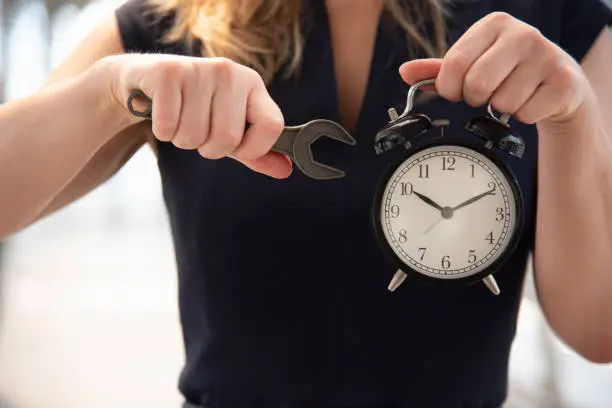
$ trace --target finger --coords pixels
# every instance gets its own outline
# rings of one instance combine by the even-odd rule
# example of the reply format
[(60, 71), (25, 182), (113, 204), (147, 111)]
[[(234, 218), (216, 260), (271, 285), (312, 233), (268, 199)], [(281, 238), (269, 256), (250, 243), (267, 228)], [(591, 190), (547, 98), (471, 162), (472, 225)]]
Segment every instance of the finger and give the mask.
[(538, 65), (534, 60), (525, 60), (516, 67), (512, 73), (502, 82), (494, 93), (490, 100), (491, 106), (499, 112), (513, 115), (523, 107), (534, 94), (544, 79), (546, 74)]
[(276, 152), (270, 152), (256, 159), (240, 159), (236, 158), (236, 160), (240, 162), (252, 170), (262, 174), (264, 174), (277, 179), (283, 179), (289, 177), (292, 172), (292, 163), (290, 159), (284, 155)]
[(173, 82), (166, 84), (162, 82), (160, 86), (156, 88), (152, 96), (153, 105), (152, 110), (152, 131), (156, 138), (161, 141), (168, 142), (172, 141), (178, 128), (182, 107), (182, 100), (183, 98), (181, 86)]
[(190, 150), (199, 148), (208, 138), (210, 127), (210, 112), (212, 93), (212, 86), (203, 86), (198, 82), (198, 78), (193, 78), (193, 82), (186, 85), (183, 91), (183, 106), (178, 127), (173, 143), (177, 147)]
[(269, 95), (262, 80), (258, 80), (248, 97), (246, 108), (246, 119), (250, 125), (243, 138), (240, 145), (235, 149), (234, 156), (244, 159), (256, 159), (268, 153), (281, 134), (284, 128), (284, 121), (283, 116), (279, 108)]
[(520, 121), (527, 124), (535, 124), (552, 115), (551, 106), (557, 106), (556, 94), (550, 83), (544, 83), (537, 89), (529, 100), (515, 112), (514, 117)]
[(521, 59), (521, 53), (517, 52), (509, 51), (509, 47), (514, 45), (510, 39), (506, 40), (500, 38), (479, 57), (471, 66), (465, 76), (463, 83), (462, 92), (463, 100), (468, 104), (475, 107), (481, 106), (489, 101), (494, 93), (498, 88), (517, 66)]
[(463, 99), (463, 85), (465, 76), (474, 62), (488, 49), (496, 42), (500, 34), (502, 28), (506, 23), (507, 16), (502, 13), (494, 13), (480, 20), (469, 28), (453, 46), (448, 51), (444, 57), (440, 70), (436, 84), (438, 92), (442, 97), (451, 101), (459, 101)]
[(247, 95), (247, 91), (244, 81), (234, 77), (232, 80), (223, 80), (217, 87), (212, 100), (210, 132), (206, 142), (197, 149), (203, 157), (211, 159), (218, 159), (232, 154), (243, 138), (245, 126)]
[[(413, 85), (418, 82), (423, 80), (437, 77), (442, 64), (442, 59), (434, 58), (424, 59), (413, 60), (402, 64), (399, 69), (399, 73), (403, 81), (409, 85)], [(434, 90), (432, 86), (424, 86), (422, 90)]]

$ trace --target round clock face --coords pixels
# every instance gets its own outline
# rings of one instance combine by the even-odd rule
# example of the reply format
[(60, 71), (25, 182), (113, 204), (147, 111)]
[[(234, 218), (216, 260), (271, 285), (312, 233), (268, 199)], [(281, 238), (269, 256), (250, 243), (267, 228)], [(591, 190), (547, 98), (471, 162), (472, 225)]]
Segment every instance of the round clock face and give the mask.
[(462, 146), (444, 145), (424, 149), (411, 156), (392, 173), (382, 194), (379, 214), (382, 231), (391, 249), (399, 259), (413, 270), (427, 276), (442, 279), (460, 279), (480, 273), (503, 255), (512, 240), (517, 224), (517, 207), (516, 198), (506, 176), (493, 161), (476, 151)]

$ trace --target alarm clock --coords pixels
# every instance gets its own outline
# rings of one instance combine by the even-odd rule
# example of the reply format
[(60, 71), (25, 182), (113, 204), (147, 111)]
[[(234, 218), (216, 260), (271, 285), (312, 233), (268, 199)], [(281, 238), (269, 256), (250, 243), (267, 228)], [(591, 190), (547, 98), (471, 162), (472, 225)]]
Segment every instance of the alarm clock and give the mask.
[(469, 119), (462, 130), (463, 135), (445, 135), (443, 131), (437, 131), (444, 121), (432, 121), (427, 115), (412, 112), (416, 92), (423, 86), (436, 84), (433, 78), (416, 83), (409, 89), (406, 108), (400, 116), (393, 108), (389, 109), (390, 120), (375, 136), (374, 147), (377, 154), (382, 155), (393, 149), (404, 149), (399, 159), (395, 159), (384, 172), (379, 182), (372, 207), (372, 224), (379, 243), (396, 271), (388, 287), (393, 292), (410, 276), (440, 285), (466, 285), (482, 281), (495, 296), (501, 293), (494, 275), (508, 260), (516, 249), (523, 227), (524, 202), (522, 194), (508, 161), (521, 159), (525, 150), (523, 139), (508, 126), (509, 115), (496, 116), (489, 103), (486, 115)]

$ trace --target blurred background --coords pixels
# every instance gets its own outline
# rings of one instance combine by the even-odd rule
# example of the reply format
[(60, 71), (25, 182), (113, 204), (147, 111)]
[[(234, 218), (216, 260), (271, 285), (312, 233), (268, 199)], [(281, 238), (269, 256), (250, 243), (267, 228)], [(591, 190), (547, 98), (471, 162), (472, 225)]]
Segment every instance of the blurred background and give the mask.
[[(0, 397), (13, 402), (16, 408), (98, 408), (121, 407), (178, 408), (182, 401), (176, 389), (177, 379), (183, 360), (176, 296), (176, 274), (169, 227), (163, 205), (159, 177), (153, 154), (144, 148), (110, 181), (90, 195), (51, 217), (42, 221), (0, 245), (0, 304)], [(3, 0), (0, 4), (0, 100), (9, 101), (30, 94), (40, 86), (48, 74), (99, 21), (112, 13), (124, 0), (74, 1)], [(535, 300), (532, 281), (528, 280), (511, 361), (511, 393), (506, 408), (612, 408), (612, 366), (601, 366), (588, 363), (566, 348), (550, 331)]]

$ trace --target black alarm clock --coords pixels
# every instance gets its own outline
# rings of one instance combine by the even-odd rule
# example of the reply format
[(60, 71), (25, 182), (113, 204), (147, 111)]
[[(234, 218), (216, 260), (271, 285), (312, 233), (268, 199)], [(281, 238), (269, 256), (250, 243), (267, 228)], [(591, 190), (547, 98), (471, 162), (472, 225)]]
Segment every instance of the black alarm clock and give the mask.
[(372, 224), (383, 251), (397, 270), (388, 288), (394, 292), (409, 275), (444, 285), (462, 285), (483, 281), (495, 295), (501, 292), (493, 275), (509, 258), (515, 250), (523, 228), (524, 203), (522, 194), (513, 172), (501, 155), (507, 155), (513, 160), (521, 160), (525, 150), (524, 141), (508, 125), (509, 115), (496, 117), (490, 104), (487, 109), (488, 114), (468, 120), (464, 128), (464, 137), (445, 135), (427, 115), (412, 112), (416, 91), (423, 86), (435, 84), (435, 79), (428, 79), (412, 86), (409, 91), (405, 111), (399, 116), (394, 108), (389, 109), (390, 121), (375, 136), (375, 151), (379, 156), (392, 149), (404, 148), (405, 154), (391, 164), (381, 177), (372, 208)]

